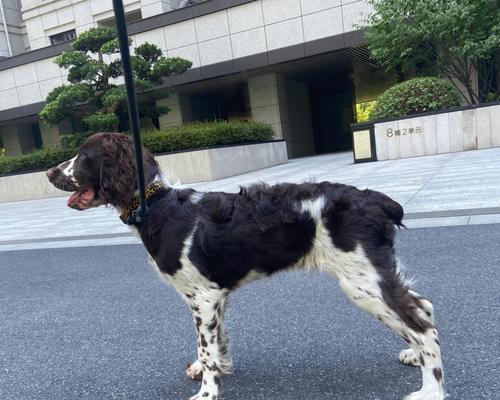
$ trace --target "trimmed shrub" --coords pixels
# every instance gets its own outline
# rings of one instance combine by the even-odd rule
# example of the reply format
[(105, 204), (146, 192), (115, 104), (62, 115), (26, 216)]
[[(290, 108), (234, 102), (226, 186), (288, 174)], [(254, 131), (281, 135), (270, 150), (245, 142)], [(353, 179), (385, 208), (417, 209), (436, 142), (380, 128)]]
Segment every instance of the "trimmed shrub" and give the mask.
[(395, 85), (387, 90), (378, 98), (377, 103), (370, 116), (371, 119), (381, 119), (425, 112), (430, 111), (446, 109), (455, 106), (459, 106), (461, 98), (458, 92), (449, 81), (435, 77), (422, 77), (412, 79)]
[(271, 126), (261, 123), (220, 122), (195, 122), (179, 126), (166, 128), (158, 130), (144, 132), (142, 139), (143, 145), (153, 153), (160, 153), (171, 152), (189, 149), (203, 148), (215, 146), (268, 141), (272, 140), (274, 133)]
[[(143, 145), (153, 153), (161, 153), (225, 145), (269, 141), (273, 139), (274, 132), (271, 126), (263, 123), (217, 122), (196, 122), (180, 126), (145, 132), (141, 134)], [(52, 147), (34, 151), (18, 157), (0, 157), (0, 175), (26, 172), (47, 169), (60, 163), (72, 157), (76, 152), (76, 148), (66, 149)]]
[(0, 175), (27, 172), (47, 169), (73, 157), (76, 152), (76, 149), (63, 149), (55, 147), (51, 147), (49, 148), (39, 149), (23, 155), (15, 157), (6, 156), (0, 158)]

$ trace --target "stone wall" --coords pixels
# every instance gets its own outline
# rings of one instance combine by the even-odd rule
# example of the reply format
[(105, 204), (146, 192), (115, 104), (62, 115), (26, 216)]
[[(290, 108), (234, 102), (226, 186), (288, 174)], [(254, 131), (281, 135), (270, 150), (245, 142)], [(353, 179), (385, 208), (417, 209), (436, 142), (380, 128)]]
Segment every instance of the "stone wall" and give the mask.
[(430, 115), (418, 116), (391, 121), (375, 123), (374, 126), (377, 160), (396, 159), (419, 156), (488, 148), (500, 146), (500, 104), (495, 104)]

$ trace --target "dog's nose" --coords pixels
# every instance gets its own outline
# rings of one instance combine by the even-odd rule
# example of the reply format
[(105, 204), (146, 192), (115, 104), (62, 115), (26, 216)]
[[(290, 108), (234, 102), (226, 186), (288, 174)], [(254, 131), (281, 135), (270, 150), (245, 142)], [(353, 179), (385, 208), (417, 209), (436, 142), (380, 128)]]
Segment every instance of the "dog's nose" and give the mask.
[(57, 171), (57, 167), (53, 167), (46, 171), (46, 174), (49, 179), (55, 176)]

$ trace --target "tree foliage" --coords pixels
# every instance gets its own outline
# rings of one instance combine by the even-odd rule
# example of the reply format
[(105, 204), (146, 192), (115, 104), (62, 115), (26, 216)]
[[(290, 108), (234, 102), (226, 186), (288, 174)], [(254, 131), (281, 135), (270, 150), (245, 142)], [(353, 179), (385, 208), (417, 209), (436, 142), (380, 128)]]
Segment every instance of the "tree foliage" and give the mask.
[(370, 114), (370, 119), (381, 119), (444, 109), (460, 105), (460, 96), (458, 92), (449, 81), (441, 78), (431, 77), (418, 77), (402, 82), (391, 87), (380, 96)]
[[(101, 131), (128, 131), (128, 115), (125, 88), (118, 83), (123, 74), (119, 53), (119, 45), (115, 29), (107, 27), (96, 27), (84, 32), (73, 42), (71, 51), (64, 52), (54, 61), (60, 67), (68, 70), (68, 84), (54, 88), (47, 96), (46, 105), (39, 115), (47, 123), (56, 124), (66, 119), (72, 121), (75, 126), (81, 126), (87, 135), (75, 135), (72, 139), (80, 140), (89, 134)], [(158, 47), (152, 44), (145, 43), (135, 48), (131, 60), (133, 66), (135, 86), (137, 92), (140, 117), (144, 119), (150, 119), (153, 125), (158, 128), (158, 117), (168, 112), (168, 108), (156, 105), (156, 100), (167, 96), (167, 92), (152, 89), (162, 84), (164, 79), (171, 75), (186, 72), (191, 66), (192, 62), (179, 58), (165, 58)]]
[[(500, 53), (500, 9), (498, 0), (368, 0), (375, 10), (368, 18), (363, 27), (372, 56), (388, 68), (406, 72), (414, 70), (423, 74), (439, 74), (449, 79), (458, 88), (462, 85), (465, 89), (465, 97), (468, 103), (476, 103), (486, 98), (489, 92), (496, 90), (495, 81)], [(478, 73), (480, 85), (476, 88), (474, 75)]]

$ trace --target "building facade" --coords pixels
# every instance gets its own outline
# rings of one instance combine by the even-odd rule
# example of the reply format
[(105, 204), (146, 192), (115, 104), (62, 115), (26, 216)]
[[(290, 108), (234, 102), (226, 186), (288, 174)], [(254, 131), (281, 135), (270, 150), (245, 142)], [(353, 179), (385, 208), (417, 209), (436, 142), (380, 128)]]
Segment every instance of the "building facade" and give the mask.
[[(351, 148), (350, 124), (355, 121), (356, 104), (373, 100), (395, 80), (370, 61), (363, 37), (358, 27), (370, 11), (369, 5), (363, 0), (124, 0), (133, 47), (146, 42), (157, 44), (166, 56), (182, 57), (193, 62), (192, 68), (185, 74), (168, 79), (164, 85), (173, 95), (159, 102), (170, 107), (171, 111), (160, 119), (161, 126), (168, 126), (196, 120), (218, 119), (263, 121), (272, 125), (278, 138), (286, 139), (290, 156), (295, 157)], [(57, 55), (70, 48), (71, 40), (90, 27), (113, 24), (112, 0), (22, 0), (22, 8), (13, 0), (2, 0), (5, 7), (9, 1), (13, 24), (7, 23), (12, 56), (0, 60), (0, 134), (7, 154), (20, 154), (38, 146), (58, 144), (61, 134), (72, 132), (70, 124), (47, 126), (39, 121), (38, 115), (50, 90), (66, 82), (67, 72), (52, 62)]]

